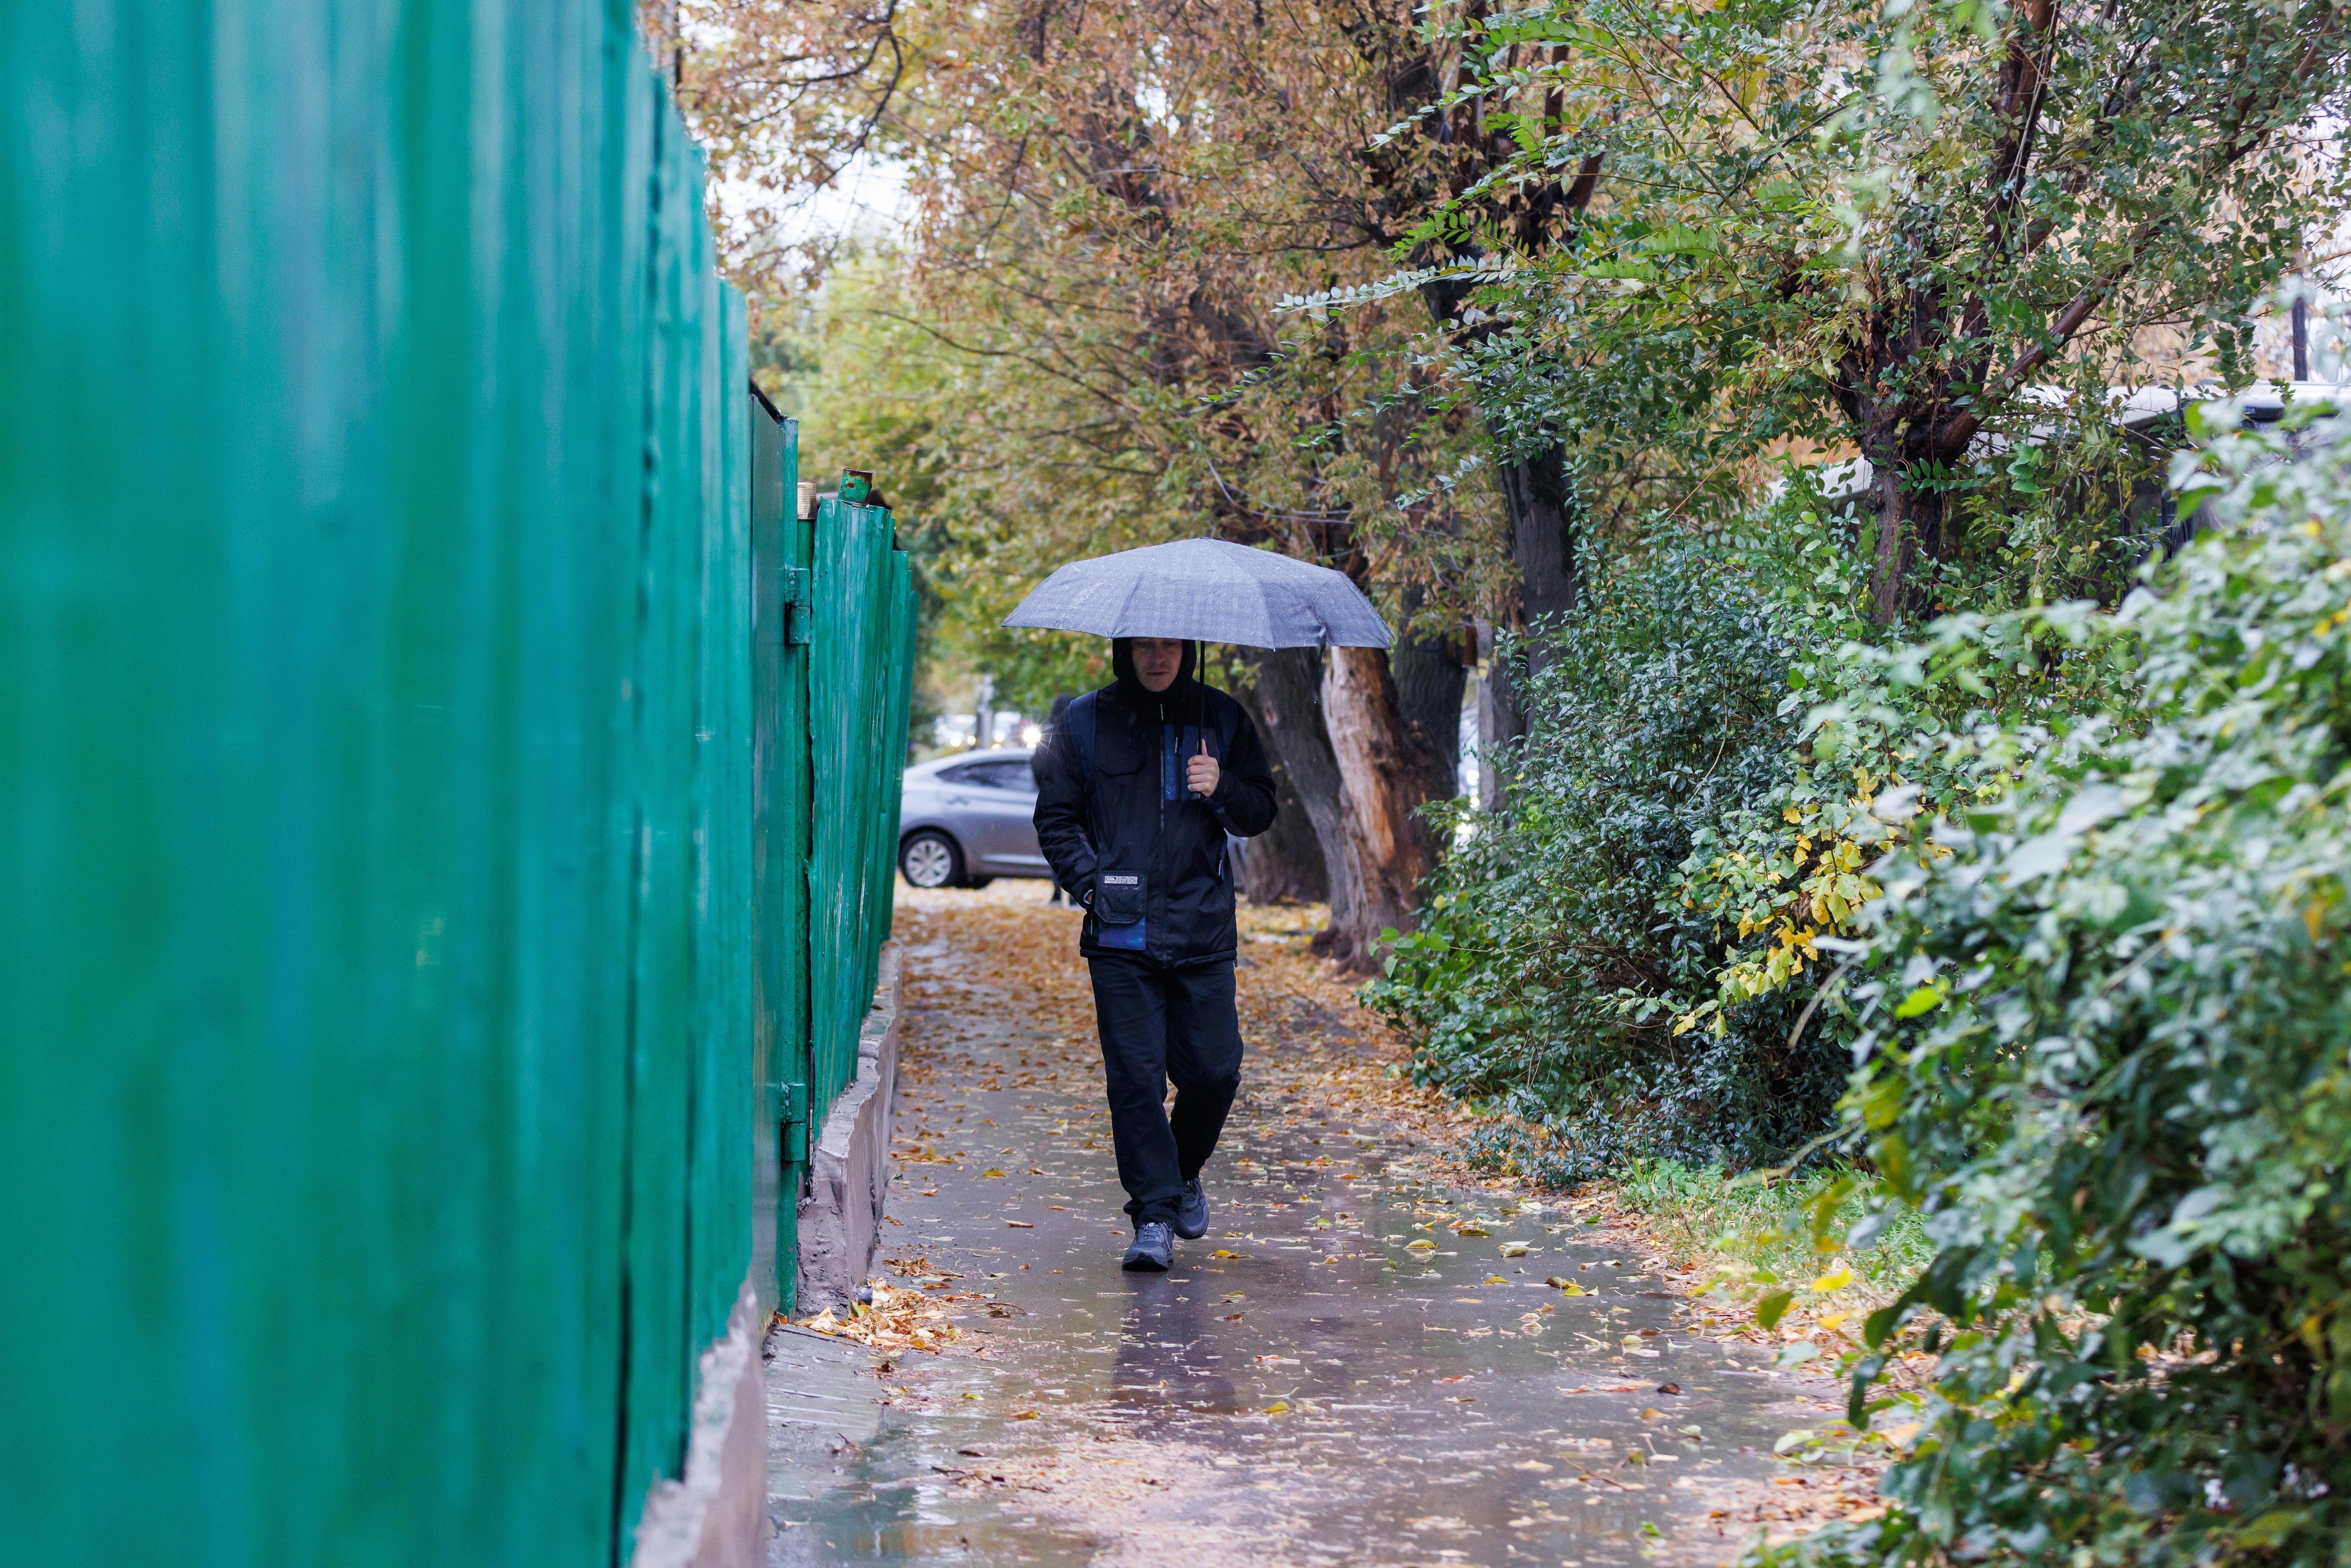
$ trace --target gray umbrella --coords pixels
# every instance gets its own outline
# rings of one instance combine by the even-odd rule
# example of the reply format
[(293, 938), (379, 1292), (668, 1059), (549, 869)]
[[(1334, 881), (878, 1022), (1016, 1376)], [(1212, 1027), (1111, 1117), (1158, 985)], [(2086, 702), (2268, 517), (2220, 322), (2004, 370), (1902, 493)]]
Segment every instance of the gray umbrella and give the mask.
[(1393, 642), (1388, 629), (1362, 591), (1341, 572), (1267, 551), (1216, 539), (1195, 538), (1072, 562), (1058, 569), (1001, 623), (1007, 626), (1059, 629), (1111, 637), (1165, 637), (1273, 648), (1338, 645), (1387, 648)]

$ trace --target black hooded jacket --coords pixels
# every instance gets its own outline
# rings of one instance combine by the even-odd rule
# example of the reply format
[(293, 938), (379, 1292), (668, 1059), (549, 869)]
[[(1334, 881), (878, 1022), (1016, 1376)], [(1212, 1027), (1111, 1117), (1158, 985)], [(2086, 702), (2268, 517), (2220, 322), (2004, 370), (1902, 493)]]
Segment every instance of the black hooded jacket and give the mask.
[[(1080, 941), (1082, 954), (1129, 952), (1171, 967), (1230, 959), (1237, 950), (1232, 873), (1226, 856), (1226, 834), (1252, 837), (1270, 828), (1276, 812), (1273, 780), (1261, 743), (1247, 716), (1231, 697), (1194, 679), (1195, 648), (1187, 643), (1180, 674), (1165, 693), (1150, 694), (1135, 677), (1127, 639), (1113, 641), (1114, 683), (1073, 703), (1034, 757), (1039, 792), (1033, 819), (1040, 846), (1059, 879), (1088, 909)], [(1200, 751), (1204, 736), (1208, 752), (1221, 762), (1219, 787), (1205, 800), (1185, 789), (1186, 758)], [(1093, 752), (1091, 781), (1083, 755), (1089, 706)]]

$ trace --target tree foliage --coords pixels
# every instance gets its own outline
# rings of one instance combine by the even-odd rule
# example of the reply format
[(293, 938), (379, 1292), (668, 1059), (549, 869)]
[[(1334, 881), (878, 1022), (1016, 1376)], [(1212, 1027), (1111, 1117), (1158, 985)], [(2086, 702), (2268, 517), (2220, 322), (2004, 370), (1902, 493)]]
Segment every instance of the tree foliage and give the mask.
[(1680, 873), (1705, 827), (1761, 805), (1786, 784), (1796, 721), (1782, 711), (1797, 624), (1748, 574), (1729, 570), (1710, 544), (1671, 534), (1595, 583), (1591, 601), (1551, 632), (1552, 653), (1531, 683), (1534, 729), (1510, 758), (1511, 811), (1478, 817), (1435, 877), (1420, 929), (1399, 939), (1385, 977), (1364, 994), (1415, 1037), (1418, 1076), (1546, 1129), (1552, 1145), (1542, 1166), (1552, 1179), (1589, 1178), (1637, 1154), (1749, 1164), (1771, 1158), (1826, 1127), (1846, 1060), (1835, 1042), (1788, 1040), (1795, 1008), (1780, 997), (1741, 1009), (1720, 1029), (1695, 1033), (1674, 1026), (1712, 992), (1731, 949), (1718, 916), (1681, 897)]
[[(2351, 1520), (2351, 477), (2337, 453), (2283, 463), (2274, 439), (2229, 435), (2216, 444), (2215, 507), (2223, 523), (2111, 615), (2077, 620), (2071, 633), (2124, 672), (2126, 698), (2062, 737), (2010, 721), (1973, 743), (2017, 758), (2012, 789), (1935, 821), (1884, 869), (1887, 894), (1867, 915), (1869, 980), (1855, 988), (1863, 1063), (1846, 1102), (1847, 1127), (1885, 1176), (1883, 1202), (1922, 1211), (1938, 1253), (1906, 1293), (1868, 1324), (1873, 1347), (1915, 1316), (1935, 1313), (1942, 1367), (1919, 1412), (1926, 1424), (1885, 1487), (1904, 1506), (1876, 1525), (1814, 1543), (1807, 1557), (1865, 1561), (2336, 1563)], [(1860, 1416), (1882, 1359), (1859, 1365), (1853, 1401)]]
[[(1751, 484), (1757, 455), (1792, 445), (1856, 452), (1873, 465), (1872, 610), (1881, 623), (1951, 601), (1935, 567), (1973, 556), (2048, 597), (2124, 579), (2132, 557), (2116, 523), (2151, 471), (2110, 424), (2110, 386), (2179, 378), (2210, 361), (2226, 378), (2242, 376), (2247, 316), (2345, 194), (2345, 162), (2325, 133), (2346, 109), (2345, 27), (2336, 5), (2190, 0), (2074, 7), (2052, 0), (1924, 5), (1752, 0), (1702, 5), (1641, 0), (1553, 0), (1524, 10), (1462, 16), (1490, 67), (1459, 90), (1518, 133), (1523, 149), (1489, 184), (1596, 183), (1573, 243), (1510, 257), (1506, 235), (1488, 237), (1493, 280), (1478, 297), (1504, 326), (1456, 347), (1451, 361), (1478, 403), (1518, 430), (1569, 433), (1593, 487), (1616, 506), (1692, 516)], [(1430, 215), (1423, 233), (1458, 235), (1480, 215), (1465, 201)]]

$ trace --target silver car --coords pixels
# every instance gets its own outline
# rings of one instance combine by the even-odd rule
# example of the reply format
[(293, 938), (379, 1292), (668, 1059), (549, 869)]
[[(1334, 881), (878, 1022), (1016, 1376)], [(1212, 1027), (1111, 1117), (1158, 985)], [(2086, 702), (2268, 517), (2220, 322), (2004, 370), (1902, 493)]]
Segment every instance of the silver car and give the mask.
[(1033, 815), (1037, 794), (1028, 749), (993, 749), (959, 754), (908, 768), (904, 778), (898, 865), (909, 883), (920, 888), (981, 887), (997, 876), (1050, 878), (1051, 873), (1035, 836)]

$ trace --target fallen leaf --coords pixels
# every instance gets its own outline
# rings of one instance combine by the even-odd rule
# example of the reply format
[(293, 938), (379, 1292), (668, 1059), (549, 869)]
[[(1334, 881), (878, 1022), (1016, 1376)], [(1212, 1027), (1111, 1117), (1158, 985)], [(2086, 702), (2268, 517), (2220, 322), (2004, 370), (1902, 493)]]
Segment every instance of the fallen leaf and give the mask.
[(1813, 1281), (1810, 1288), (1816, 1291), (1831, 1291), (1843, 1289), (1855, 1283), (1855, 1277), (1849, 1268), (1842, 1266), (1817, 1278)]
[(1681, 1392), (1678, 1385), (1674, 1383), (1667, 1383), (1658, 1385), (1656, 1391), (1660, 1394), (1671, 1396), (1678, 1396)]
[(1034, 1223), (1013, 1220), (1006, 1220), (1006, 1224), (1008, 1228), (1035, 1228)]
[(1241, 1255), (1232, 1250), (1225, 1249), (1216, 1249), (1210, 1254), (1211, 1258), (1228, 1259), (1238, 1258)]
[(1034, 1410), (1026, 1410), (1014, 1413), (1011, 1418), (1015, 1420), (1031, 1420), (1039, 1418), (1039, 1413)]
[(988, 1168), (982, 1173), (984, 1177), (999, 1178), (1004, 1177), (1006, 1174), (1003, 1170), (996, 1168)]
[(1277, 1399), (1265, 1407), (1263, 1413), (1271, 1416), (1277, 1416), (1287, 1413), (1290, 1407), (1287, 1401)]
[(1558, 1289), (1564, 1294), (1571, 1296), (1581, 1296), (1587, 1293), (1579, 1284), (1561, 1277), (1554, 1276), (1546, 1280), (1545, 1283)]
[(1526, 1243), (1516, 1241), (1509, 1241), (1501, 1244), (1499, 1249), (1501, 1256), (1508, 1258), (1518, 1258), (1527, 1256), (1530, 1249)]

